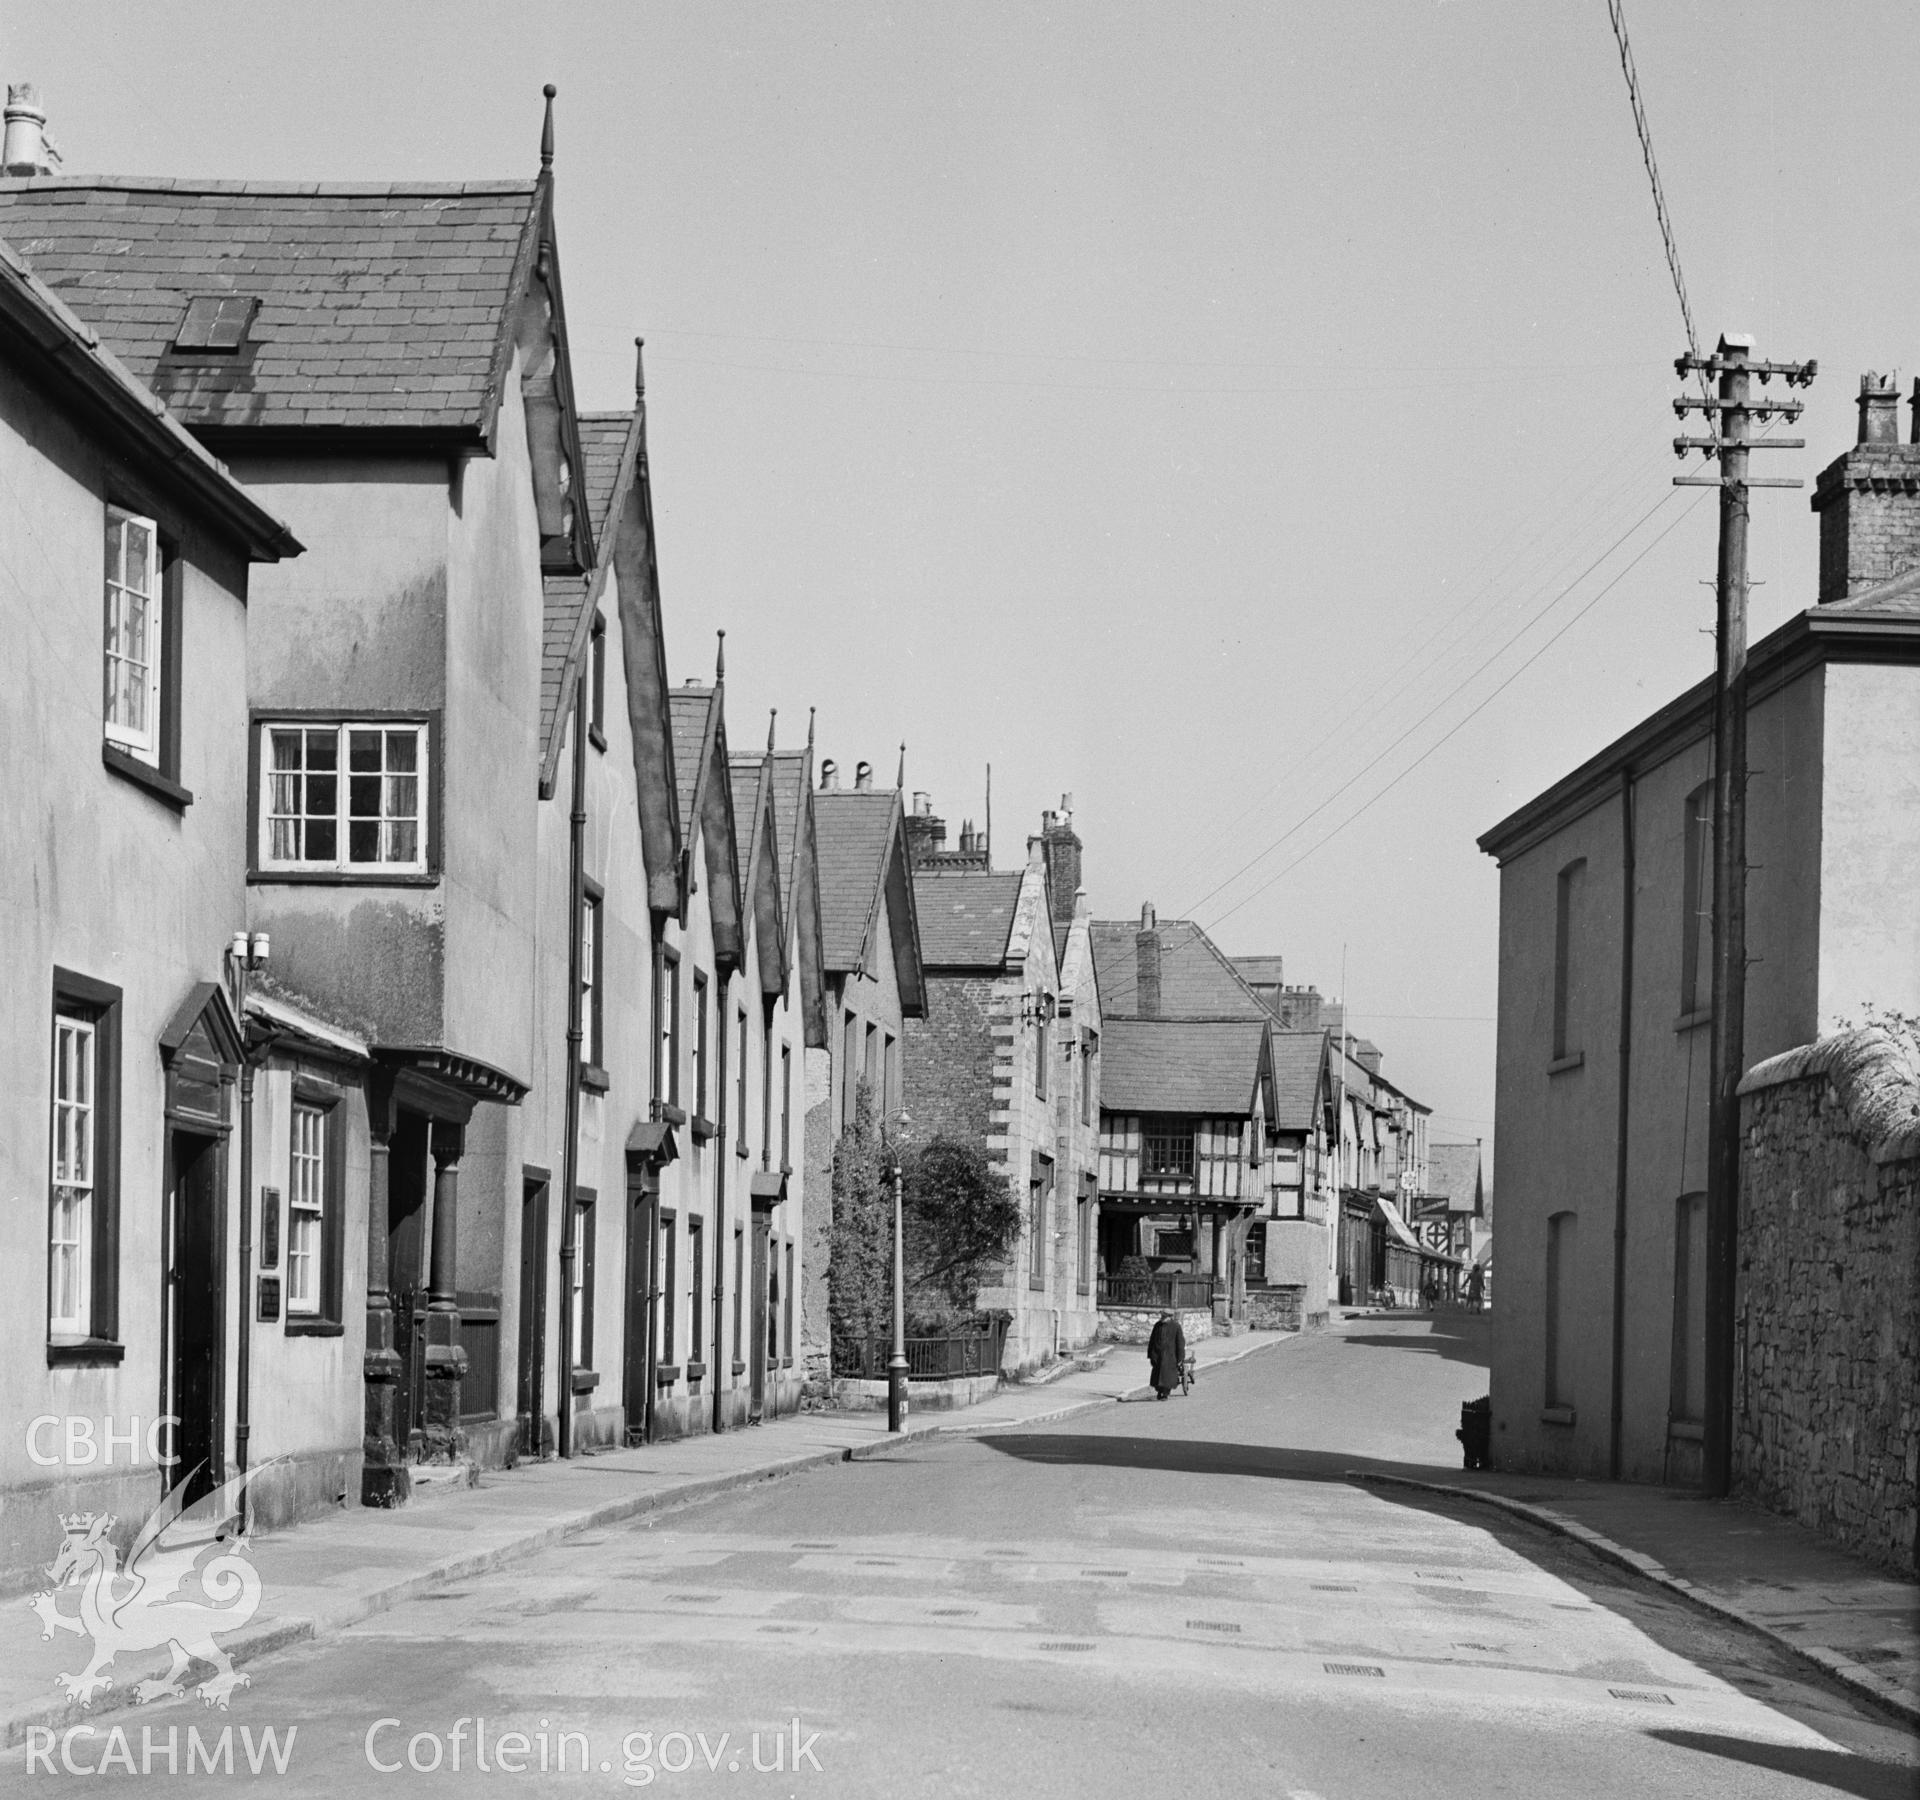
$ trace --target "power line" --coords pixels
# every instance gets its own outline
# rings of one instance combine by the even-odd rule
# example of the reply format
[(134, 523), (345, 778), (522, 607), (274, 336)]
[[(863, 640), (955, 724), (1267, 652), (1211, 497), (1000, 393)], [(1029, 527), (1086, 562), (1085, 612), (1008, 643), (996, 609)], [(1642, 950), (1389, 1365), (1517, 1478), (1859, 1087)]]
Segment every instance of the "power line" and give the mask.
[(1306, 861), (1427, 760), (1483, 710), (1589, 612), (1695, 510), (1704, 494), (1693, 500), (1584, 605), (1497, 686), (1437, 740), (1354, 811), (1288, 865), (1216, 917), (1205, 927), (1210, 931)]
[[(1364, 764), (1306, 814), (1246, 862), (1242, 866), (1185, 910), (1194, 912), (1216, 897), (1292, 838), (1389, 756), (1425, 724), (1455, 699), (1463, 689), (1485, 671), (1548, 613), (1567, 599), (1579, 585), (1643, 525), (1667, 505), (1673, 496), (1671, 490), (1638, 517), (1631, 526), (1604, 549), (1542, 610), (1530, 618), (1497, 649), (1485, 658), (1458, 683)], [(1603, 596), (1615, 584), (1611, 582), (1600, 592)], [(1508, 684), (1504, 683), (1493, 691), (1499, 693)], [(1632, 568), (1641, 559), (1637, 557), (1627, 567)], [(1582, 608), (1575, 618), (1583, 616), (1587, 608)], [(1530, 658), (1528, 662), (1521, 665), (1524, 670), (1534, 659)], [(1558, 633), (1549, 643), (1557, 640)], [(1264, 891), (1264, 887), (1253, 891)]]
[[(1624, 17), (1623, 0), (1608, 0), (1609, 13), (1629, 94), (1630, 104), (1656, 211), (1657, 220), (1686, 335), (1689, 354), (1697, 362), (1700, 354), (1698, 338), (1682, 273), (1677, 246), (1658, 170)], [(1702, 393), (1707, 393), (1707, 378), (1701, 373)]]

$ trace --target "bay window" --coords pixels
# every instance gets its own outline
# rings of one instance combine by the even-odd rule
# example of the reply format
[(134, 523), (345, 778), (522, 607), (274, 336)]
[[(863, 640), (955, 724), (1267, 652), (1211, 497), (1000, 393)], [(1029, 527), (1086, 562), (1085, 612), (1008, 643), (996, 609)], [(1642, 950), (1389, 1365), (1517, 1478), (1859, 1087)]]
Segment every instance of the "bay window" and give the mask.
[(423, 875), (429, 872), (428, 765), (429, 731), (421, 721), (298, 720), (263, 724), (260, 729), (260, 814), (257, 852), (260, 871), (305, 874)]

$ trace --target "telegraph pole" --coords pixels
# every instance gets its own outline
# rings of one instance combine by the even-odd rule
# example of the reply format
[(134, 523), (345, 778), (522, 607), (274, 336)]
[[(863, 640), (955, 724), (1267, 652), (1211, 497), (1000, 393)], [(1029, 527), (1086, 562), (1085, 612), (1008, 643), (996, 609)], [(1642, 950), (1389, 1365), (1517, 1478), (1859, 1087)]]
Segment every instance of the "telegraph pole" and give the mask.
[(1753, 420), (1798, 419), (1801, 401), (1754, 399), (1753, 378), (1764, 387), (1776, 373), (1791, 387), (1810, 385), (1818, 365), (1755, 362), (1751, 337), (1723, 334), (1712, 357), (1683, 356), (1674, 364), (1679, 377), (1702, 376), (1702, 396), (1673, 401), (1678, 417), (1696, 409), (1705, 415), (1709, 436), (1675, 438), (1677, 456), (1696, 449), (1720, 463), (1720, 475), (1675, 476), (1675, 484), (1720, 488), (1720, 524), (1716, 592), (1716, 671), (1713, 712), (1713, 839), (1710, 1093), (1704, 1299), (1704, 1485), (1709, 1496), (1724, 1497), (1731, 1489), (1737, 1332), (1736, 1302), (1740, 1131), (1737, 1090), (1744, 1071), (1745, 926), (1748, 682), (1747, 674), (1749, 489), (1802, 487), (1798, 479), (1750, 477), (1747, 469), (1750, 450), (1803, 448), (1804, 439), (1754, 439)]

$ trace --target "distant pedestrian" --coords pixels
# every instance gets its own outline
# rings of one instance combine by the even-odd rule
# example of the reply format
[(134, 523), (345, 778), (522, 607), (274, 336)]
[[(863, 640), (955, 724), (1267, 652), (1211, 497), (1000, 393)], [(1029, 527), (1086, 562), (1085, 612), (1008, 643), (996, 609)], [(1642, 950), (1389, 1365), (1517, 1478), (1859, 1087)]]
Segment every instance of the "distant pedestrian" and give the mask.
[(1186, 1354), (1186, 1344), (1182, 1328), (1176, 1316), (1170, 1311), (1164, 1311), (1151, 1332), (1148, 1345), (1152, 1384), (1160, 1401), (1166, 1400), (1175, 1386), (1179, 1385)]
[(1470, 1310), (1477, 1313), (1481, 1309), (1484, 1291), (1484, 1266), (1476, 1262), (1470, 1270), (1467, 1286), (1467, 1302)]

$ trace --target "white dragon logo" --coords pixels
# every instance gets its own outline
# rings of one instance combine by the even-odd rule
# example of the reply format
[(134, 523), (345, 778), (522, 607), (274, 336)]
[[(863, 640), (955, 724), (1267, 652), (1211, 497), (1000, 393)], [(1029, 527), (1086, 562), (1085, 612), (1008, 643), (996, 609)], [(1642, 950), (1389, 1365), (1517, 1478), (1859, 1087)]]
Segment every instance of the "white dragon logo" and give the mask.
[[(195, 1689), (208, 1706), (227, 1707), (234, 1688), (250, 1684), (215, 1641), (215, 1630), (228, 1634), (250, 1621), (259, 1605), (262, 1587), (245, 1536), (228, 1537), (217, 1521), (230, 1520), (245, 1486), (262, 1471), (257, 1468), (234, 1478), (188, 1508), (185, 1497), (191, 1474), (172, 1489), (135, 1537), (122, 1572), (118, 1551), (107, 1535), (116, 1520), (106, 1514), (63, 1515), (64, 1542), (48, 1572), (53, 1585), (28, 1603), (41, 1620), (43, 1642), (58, 1630), (93, 1639), (94, 1653), (84, 1671), (54, 1677), (70, 1699), (90, 1708), (94, 1694), (112, 1686), (110, 1667), (118, 1655), (171, 1647), (172, 1665), (164, 1676), (137, 1681), (133, 1694), (140, 1704), (183, 1694), (182, 1676), (196, 1657), (213, 1666), (215, 1674)], [(200, 1528), (187, 1542), (169, 1545), (164, 1536), (176, 1523)], [(78, 1618), (59, 1610), (60, 1593), (78, 1588)], [(182, 1583), (197, 1572), (201, 1599), (179, 1593)]]

